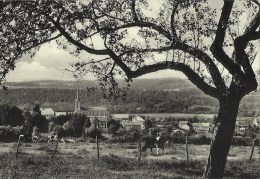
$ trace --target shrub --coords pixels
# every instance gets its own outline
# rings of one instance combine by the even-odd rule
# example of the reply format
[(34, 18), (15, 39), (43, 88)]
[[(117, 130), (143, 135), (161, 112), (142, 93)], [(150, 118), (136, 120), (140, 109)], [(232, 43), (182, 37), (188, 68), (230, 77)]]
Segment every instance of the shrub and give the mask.
[(0, 141), (3, 142), (14, 142), (18, 141), (19, 136), (22, 132), (22, 127), (14, 127), (14, 128), (11, 126), (0, 126)]

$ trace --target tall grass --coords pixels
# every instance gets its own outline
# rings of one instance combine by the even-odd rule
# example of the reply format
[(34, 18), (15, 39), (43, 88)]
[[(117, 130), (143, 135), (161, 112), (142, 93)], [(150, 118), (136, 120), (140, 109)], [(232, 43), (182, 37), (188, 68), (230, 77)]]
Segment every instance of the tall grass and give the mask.
[[(112, 154), (102, 156), (99, 161), (94, 157), (90, 157), (87, 155), (68, 155), (58, 154), (52, 161), (50, 156), (46, 155), (33, 155), (23, 154), (16, 160), (13, 153), (0, 154), (0, 178), (63, 178), (67, 177), (74, 178), (130, 178), (195, 178), (201, 177), (203, 172), (205, 161), (193, 160), (188, 162), (183, 160), (169, 160), (165, 161), (142, 159), (140, 167), (138, 165), (137, 159), (120, 157)], [(252, 162), (242, 161), (228, 161), (225, 174), (227, 177), (246, 178), (256, 178), (260, 177), (258, 161), (254, 160)], [(83, 150), (78, 152), (86, 154), (88, 151)]]

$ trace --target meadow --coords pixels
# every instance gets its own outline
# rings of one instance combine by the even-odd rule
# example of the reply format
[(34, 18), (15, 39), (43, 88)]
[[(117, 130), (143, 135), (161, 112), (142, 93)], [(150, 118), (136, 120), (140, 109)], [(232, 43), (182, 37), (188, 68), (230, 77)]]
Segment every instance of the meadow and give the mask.
[[(186, 156), (185, 145), (179, 144), (175, 144), (173, 148), (166, 148), (164, 155), (156, 155), (156, 149), (153, 154), (149, 151), (143, 152), (139, 167), (138, 162), (138, 152), (136, 143), (113, 144), (100, 142), (100, 160), (97, 159), (96, 143), (77, 142), (76, 144), (67, 144), (59, 143), (57, 152), (53, 159), (51, 158), (55, 146), (44, 143), (24, 143), (20, 148), (17, 160), (15, 157), (16, 147), (16, 143), (0, 143), (0, 178), (89, 178), (161, 178), (197, 178), (202, 176), (203, 171), (208, 153), (209, 149), (209, 145), (189, 145), (189, 161), (186, 161)], [(226, 177), (237, 178), (256, 178), (260, 177), (258, 147), (255, 148), (255, 153), (251, 162), (248, 161), (251, 147), (243, 147), (233, 146), (230, 151), (225, 174)]]

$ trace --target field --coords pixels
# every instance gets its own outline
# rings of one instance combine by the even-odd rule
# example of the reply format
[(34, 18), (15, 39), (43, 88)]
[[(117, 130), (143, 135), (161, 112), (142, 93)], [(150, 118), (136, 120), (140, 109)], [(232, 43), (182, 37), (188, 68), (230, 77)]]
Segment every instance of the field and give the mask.
[[(209, 149), (208, 145), (189, 145), (189, 162), (186, 161), (186, 156), (185, 145), (177, 144), (172, 148), (166, 148), (164, 155), (151, 154), (150, 151), (143, 153), (140, 165), (138, 167), (138, 158), (137, 143), (132, 143), (118, 144), (100, 143), (100, 159), (97, 161), (96, 143), (88, 143), (78, 142), (75, 144), (67, 144), (59, 143), (58, 147), (58, 151), (53, 160), (50, 158), (54, 150), (54, 146), (41, 143), (25, 143), (20, 148), (18, 158), (15, 159), (16, 143), (0, 143), (0, 155), (1, 159), (0, 168), (0, 178), (76, 178), (162, 178), (197, 178), (202, 176), (203, 170)], [(254, 178), (260, 177), (259, 168), (258, 151), (258, 147), (255, 148), (255, 153), (252, 161), (248, 163), (251, 147), (231, 147), (225, 174), (227, 177)], [(157, 151), (154, 148), (154, 153)]]

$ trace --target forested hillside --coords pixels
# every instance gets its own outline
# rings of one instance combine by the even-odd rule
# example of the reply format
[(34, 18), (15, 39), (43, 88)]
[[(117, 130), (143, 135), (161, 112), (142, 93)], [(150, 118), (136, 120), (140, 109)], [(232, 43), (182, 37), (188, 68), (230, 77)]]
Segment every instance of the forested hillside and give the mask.
[[(125, 101), (119, 100), (115, 102), (103, 98), (102, 92), (95, 90), (89, 90), (90, 88), (95, 86), (95, 81), (83, 81), (77, 86), (76, 82), (53, 81), (21, 82), (23, 83), (10, 83), (9, 90), (7, 91), (0, 91), (0, 103), (6, 103), (11, 105), (15, 105), (23, 109), (26, 106), (33, 107), (36, 101), (44, 107), (52, 107), (57, 111), (70, 110), (74, 110), (74, 101), (77, 89), (78, 89), (82, 106), (98, 106), (100, 105), (108, 107), (113, 113), (134, 113), (138, 112), (143, 113), (171, 113), (175, 112), (182, 113), (216, 113), (218, 109), (218, 102), (214, 99), (204, 94), (193, 86), (189, 81), (181, 79), (168, 78), (166, 79), (147, 79), (137, 80), (132, 84)], [(240, 114), (245, 115), (255, 115), (256, 112), (259, 112), (260, 100), (258, 93), (253, 93), (241, 102)]]

